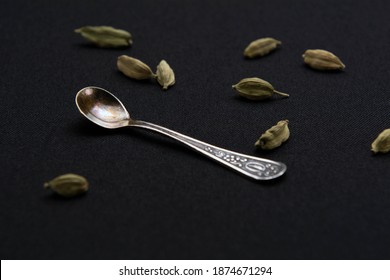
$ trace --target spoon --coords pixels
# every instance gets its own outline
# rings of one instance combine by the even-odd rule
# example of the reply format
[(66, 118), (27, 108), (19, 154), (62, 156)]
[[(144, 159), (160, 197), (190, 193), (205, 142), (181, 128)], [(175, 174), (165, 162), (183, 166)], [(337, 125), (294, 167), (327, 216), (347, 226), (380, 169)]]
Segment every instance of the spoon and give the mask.
[(284, 174), (287, 168), (283, 163), (251, 156), (234, 152), (208, 144), (177, 132), (154, 124), (138, 120), (131, 119), (129, 113), (119, 99), (105, 89), (93, 86), (89, 86), (82, 89), (77, 93), (75, 101), (80, 112), (91, 121), (100, 126), (111, 129), (129, 126), (138, 127), (152, 130), (168, 136), (185, 144), (200, 153), (238, 172), (257, 180), (267, 180), (276, 178)]

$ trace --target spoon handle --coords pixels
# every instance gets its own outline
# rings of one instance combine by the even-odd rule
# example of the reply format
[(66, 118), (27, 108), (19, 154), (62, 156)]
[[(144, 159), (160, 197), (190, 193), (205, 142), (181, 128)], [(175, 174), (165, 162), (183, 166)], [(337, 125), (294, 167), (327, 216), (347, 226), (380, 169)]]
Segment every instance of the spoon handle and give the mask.
[(129, 126), (139, 127), (152, 130), (168, 136), (181, 142), (212, 159), (213, 159), (226, 166), (245, 175), (257, 180), (267, 180), (276, 178), (284, 174), (287, 168), (283, 163), (251, 156), (234, 152), (208, 144), (190, 137), (166, 128), (151, 123), (135, 120), (129, 123)]

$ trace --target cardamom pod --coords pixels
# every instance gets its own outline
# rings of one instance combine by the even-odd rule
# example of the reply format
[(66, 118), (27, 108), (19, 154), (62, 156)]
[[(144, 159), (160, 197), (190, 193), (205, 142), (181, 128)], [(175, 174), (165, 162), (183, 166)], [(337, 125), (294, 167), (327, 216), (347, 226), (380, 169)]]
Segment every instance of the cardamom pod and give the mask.
[(318, 70), (341, 70), (345, 69), (345, 65), (343, 64), (339, 58), (332, 53), (328, 51), (319, 49), (308, 49), (310, 50), (306, 50), (304, 54), (302, 55), (305, 63), (312, 68)]
[(385, 130), (381, 132), (371, 145), (371, 151), (375, 153), (379, 153), (377, 152), (384, 153), (388, 153), (390, 150), (390, 129), (385, 129)]
[(62, 196), (67, 197), (72, 197), (84, 193), (88, 190), (89, 186), (88, 181), (83, 177), (79, 175), (70, 173), (69, 174), (65, 174), (57, 177), (48, 182), (45, 183), (44, 186), (47, 189), (51, 189), (56, 193)]
[(279, 41), (273, 38), (267, 37), (268, 38), (264, 38), (258, 39), (252, 42), (245, 48), (244, 52), (244, 56), (250, 58), (258, 57), (267, 55), (269, 53), (275, 49), (280, 45), (281, 45), (281, 41)]
[(275, 148), (278, 147), (289, 138), (290, 134), (290, 132), (288, 126), (289, 121), (287, 120), (282, 120), (262, 134), (255, 144), (255, 146), (261, 148), (261, 149), (270, 150)]
[(239, 95), (248, 99), (253, 100), (263, 100), (271, 97), (275, 93), (282, 96), (286, 97), (290, 96), (288, 94), (277, 91), (274, 88), (270, 83), (257, 77), (247, 78), (243, 79), (238, 83), (232, 86), (232, 88), (238, 91)]
[(128, 32), (124, 30), (114, 28), (110, 26), (85, 26), (74, 30), (75, 32), (81, 34), (84, 38), (98, 46), (104, 48), (110, 48), (127, 47), (132, 45), (132, 35)]
[(165, 60), (161, 60), (161, 61), (157, 67), (156, 76), (157, 76), (157, 80), (164, 90), (167, 90), (169, 86), (171, 86), (175, 84), (175, 76), (173, 71), (169, 65)]
[(140, 80), (142, 79), (146, 79), (153, 78), (156, 76), (152, 71), (150, 67), (141, 61), (135, 58), (124, 55), (118, 57), (117, 62), (117, 66), (119, 70), (120, 71), (125, 75), (131, 78)]

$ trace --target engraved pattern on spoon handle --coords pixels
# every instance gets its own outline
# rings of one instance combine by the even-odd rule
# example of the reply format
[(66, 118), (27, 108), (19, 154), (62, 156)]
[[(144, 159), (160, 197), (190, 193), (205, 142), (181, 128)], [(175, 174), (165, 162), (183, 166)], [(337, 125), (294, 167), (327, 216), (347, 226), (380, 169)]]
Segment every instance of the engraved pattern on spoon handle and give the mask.
[(284, 174), (287, 168), (283, 163), (251, 156), (234, 152), (208, 144), (190, 137), (166, 128), (150, 123), (142, 121), (130, 121), (129, 126), (139, 127), (149, 129), (163, 134), (179, 141), (187, 145), (197, 151), (219, 162), (220, 163), (256, 180), (267, 180), (279, 177)]

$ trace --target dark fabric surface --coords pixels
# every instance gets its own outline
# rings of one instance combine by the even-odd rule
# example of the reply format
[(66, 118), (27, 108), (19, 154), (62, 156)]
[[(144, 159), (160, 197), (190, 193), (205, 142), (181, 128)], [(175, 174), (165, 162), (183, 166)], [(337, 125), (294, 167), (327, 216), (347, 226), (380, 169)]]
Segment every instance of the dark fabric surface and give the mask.
[[(390, 71), (390, 26), (388, 18), (390, 1), (313, 1), (307, 0), (231, 1), (27, 1), (3, 0), (0, 9), (0, 76), (2, 127), (0, 139), (1, 172), (0, 253), (2, 259), (350, 259), (390, 259), (390, 155), (372, 156), (369, 145), (383, 129), (390, 127), (390, 93), (388, 88)], [(122, 100), (132, 117), (161, 125), (209, 143), (239, 152), (285, 162), (289, 168), (285, 176), (276, 181), (258, 182), (243, 177), (165, 137), (139, 129), (106, 130), (91, 123), (78, 112), (74, 100), (77, 90), (89, 85), (99, 86), (109, 90)], [(123, 54), (139, 58), (154, 69), (161, 59), (166, 59), (176, 73), (176, 85), (165, 92), (154, 82), (138, 82), (125, 77), (116, 68), (116, 57)], [(130, 31), (134, 38), (133, 48), (123, 50), (101, 49), (91, 46), (72, 30), (85, 25), (110, 25)], [(264, 102), (249, 102), (238, 97), (230, 87), (242, 78), (258, 76), (272, 83), (276, 89), (290, 94), (290, 98), (277, 98)], [(90, 180), (90, 193), (79, 198), (63, 200), (43, 189), (43, 182), (68, 171), (83, 175)], [(325, 49), (337, 54), (348, 67), (343, 73), (325, 73), (311, 70), (303, 65), (301, 54), (311, 48)], [(271, 152), (256, 151), (253, 144), (264, 131), (283, 118), (290, 121), (291, 138), (281, 147)], [(247, 60), (242, 57), (242, 51), (250, 41), (268, 35), (284, 42), (280, 49), (261, 59)]]

